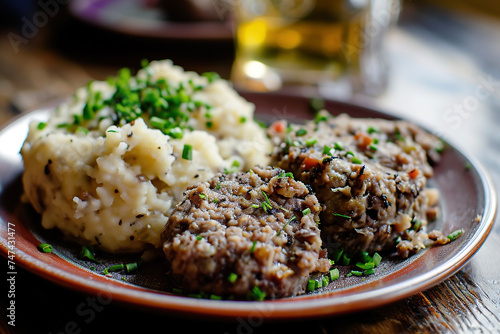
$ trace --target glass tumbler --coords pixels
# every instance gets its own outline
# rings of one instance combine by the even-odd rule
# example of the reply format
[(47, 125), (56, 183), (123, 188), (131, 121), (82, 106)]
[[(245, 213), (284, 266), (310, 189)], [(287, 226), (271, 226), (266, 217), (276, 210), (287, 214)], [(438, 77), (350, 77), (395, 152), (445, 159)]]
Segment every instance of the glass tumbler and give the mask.
[(236, 0), (235, 11), (235, 25), (236, 55), (231, 74), (231, 79), (237, 88), (256, 91), (275, 91), (287, 87), (310, 87), (318, 89), (328, 95), (362, 93), (370, 95), (379, 95), (387, 85), (388, 69), (384, 41), (388, 31), (397, 19), (400, 9), (400, 0)]

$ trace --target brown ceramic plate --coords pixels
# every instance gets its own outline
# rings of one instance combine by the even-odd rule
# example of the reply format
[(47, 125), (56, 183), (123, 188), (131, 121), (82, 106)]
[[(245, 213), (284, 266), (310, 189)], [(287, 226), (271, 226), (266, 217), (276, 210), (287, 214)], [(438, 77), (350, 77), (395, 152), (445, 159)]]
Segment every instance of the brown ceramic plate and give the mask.
[[(496, 195), (489, 177), (484, 169), (478, 163), (449, 144), (442, 156), (442, 161), (436, 168), (432, 184), (442, 192), (443, 216), (430, 227), (442, 229), (445, 234), (460, 228), (466, 232), (459, 239), (446, 245), (427, 249), (406, 260), (385, 258), (374, 274), (369, 276), (345, 278), (347, 267), (342, 268), (342, 277), (325, 288), (320, 288), (314, 293), (297, 297), (259, 302), (201, 299), (173, 294), (165, 276), (166, 267), (161, 259), (146, 264), (135, 274), (112, 273), (111, 278), (100, 273), (104, 266), (137, 260), (138, 255), (116, 256), (98, 254), (104, 264), (96, 264), (78, 259), (79, 246), (63, 239), (58, 231), (47, 231), (40, 228), (39, 218), (28, 206), (21, 203), (20, 198), (22, 191), (20, 179), (23, 169), (21, 157), (18, 153), (27, 133), (29, 122), (33, 120), (45, 120), (48, 116), (50, 108), (43, 108), (16, 119), (0, 131), (0, 251), (7, 258), (10, 254), (13, 266), (20, 266), (60, 285), (139, 308), (172, 314), (177, 313), (192, 316), (218, 318), (231, 318), (257, 316), (273, 319), (291, 319), (308, 318), (352, 312), (375, 307), (402, 299), (434, 285), (457, 272), (483, 244), (493, 225), (497, 202)], [(277, 94), (244, 93), (243, 96), (256, 105), (257, 117), (267, 122), (284, 118), (297, 122), (310, 118), (309, 99), (298, 96)], [(378, 117), (392, 120), (392, 116), (368, 108), (335, 101), (326, 100), (326, 108), (334, 114), (344, 112), (356, 117)], [(54, 253), (38, 252), (37, 247), (42, 241), (54, 245)]]
[(218, 5), (214, 2), (214, 10), (216, 17), (210, 21), (172, 21), (165, 18), (164, 11), (156, 5), (147, 5), (148, 1), (126, 0), (72, 0), (68, 6), (70, 13), (75, 17), (94, 26), (126, 35), (138, 37), (157, 38), (164, 40), (213, 41), (232, 41), (232, 30), (229, 18), (233, 8), (228, 3), (224, 6)]

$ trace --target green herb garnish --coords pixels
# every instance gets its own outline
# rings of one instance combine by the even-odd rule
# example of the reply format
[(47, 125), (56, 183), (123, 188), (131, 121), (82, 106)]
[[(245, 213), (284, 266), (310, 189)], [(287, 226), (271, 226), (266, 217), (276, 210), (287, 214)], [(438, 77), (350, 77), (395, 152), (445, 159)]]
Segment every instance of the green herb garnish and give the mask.
[(461, 229), (454, 231), (447, 236), (447, 237), (450, 241), (454, 241), (455, 240), (462, 235), (464, 231)]
[(309, 139), (307, 139), (305, 143), (306, 145), (306, 147), (310, 147), (317, 143), (317, 139), (311, 138)]
[(277, 233), (277, 236), (280, 236), (281, 233), (288, 224), (295, 219), (297, 218), (294, 215), (293, 217), (289, 219)]
[(193, 149), (192, 145), (186, 144), (185, 144), (183, 148), (182, 157), (183, 159), (188, 160), (192, 160), (192, 153)]
[(300, 128), (300, 129), (296, 131), (296, 136), (303, 136), (307, 134), (307, 130), (306, 130), (302, 128)]
[(108, 271), (111, 272), (120, 271), (124, 269), (126, 267), (122, 264), (116, 264), (118, 265), (113, 265), (108, 268)]
[(351, 217), (350, 216), (337, 213), (333, 213), (333, 216), (340, 217), (348, 219), (349, 219), (353, 218)]
[(40, 243), (42, 244), (38, 245), (38, 249), (42, 252), (47, 253), (51, 253), (53, 249), (53, 246), (49, 244), (45, 243)]
[(256, 301), (263, 301), (265, 298), (266, 294), (263, 292), (261, 290), (258, 286), (255, 286), (252, 290), (249, 295), (249, 299)]
[(96, 259), (93, 251), (93, 247), (91, 246), (82, 246), (79, 255), (80, 259), (87, 259), (97, 263), (102, 263)]
[(235, 273), (233, 272), (229, 274), (228, 278), (227, 278), (230, 283), (235, 283), (238, 277), (239, 276)]
[(329, 276), (331, 281), (335, 281), (335, 280), (339, 279), (340, 275), (339, 270), (336, 268), (329, 270)]
[(131, 263), (125, 264), (125, 268), (127, 273), (132, 273), (137, 271), (140, 265), (140, 262), (135, 262)]

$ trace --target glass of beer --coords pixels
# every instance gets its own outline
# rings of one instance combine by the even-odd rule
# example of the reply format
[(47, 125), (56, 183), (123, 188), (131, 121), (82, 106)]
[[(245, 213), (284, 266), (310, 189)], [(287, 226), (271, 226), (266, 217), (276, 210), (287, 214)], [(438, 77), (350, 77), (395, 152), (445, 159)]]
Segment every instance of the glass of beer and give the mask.
[(236, 55), (232, 71), (231, 78), (236, 88), (258, 91), (273, 91), (288, 87), (314, 87), (331, 95), (361, 92), (371, 95), (377, 95), (383, 91), (387, 82), (387, 61), (383, 43), (388, 30), (399, 14), (399, 0), (238, 0), (235, 6), (236, 40)]

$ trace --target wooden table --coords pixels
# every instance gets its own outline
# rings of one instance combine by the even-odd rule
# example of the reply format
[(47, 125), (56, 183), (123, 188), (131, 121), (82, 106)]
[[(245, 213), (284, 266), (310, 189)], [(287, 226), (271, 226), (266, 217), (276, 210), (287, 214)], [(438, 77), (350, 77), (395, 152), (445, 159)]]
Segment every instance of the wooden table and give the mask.
[[(420, 333), (500, 333), (500, 224), (498, 219), (487, 241), (467, 265), (455, 275), (432, 288), (400, 301), (377, 309), (342, 316), (299, 322), (256, 323), (253, 327), (244, 318), (231, 322), (215, 322), (207, 320), (187, 319), (151, 313), (112, 304), (96, 310), (94, 319), (88, 323), (82, 321), (75, 311), (80, 304), (88, 302), (88, 296), (61, 287), (19, 268), (17, 278), (17, 325), (15, 329), (5, 324), (5, 295), (1, 300), (3, 318), (0, 333), (65, 333), (65, 325), (72, 321), (78, 322), (80, 333), (121, 332), (145, 332), (147, 328), (156, 328), (165, 332), (208, 333)], [(358, 95), (355, 100), (373, 104), (382, 109), (423, 123), (474, 156), (488, 168), (498, 190), (500, 187), (500, 114), (497, 110), (500, 106), (500, 50), (499, 21), (489, 18), (450, 13), (433, 8), (421, 10), (406, 8), (398, 28), (391, 33), (388, 40), (391, 63), (391, 79), (388, 92), (373, 100)], [(198, 71), (215, 70), (228, 78), (233, 52), (232, 45), (221, 43), (222, 51), (216, 52), (209, 48), (202, 48), (203, 60), (179, 51), (188, 49), (188, 54), (199, 54), (198, 45), (162, 43), (157, 40), (134, 40), (132, 48), (129, 38), (86, 26), (62, 14), (15, 54), (8, 41), (2, 38), (11, 30), (3, 30), (0, 45), (0, 125), (16, 115), (30, 110), (48, 101), (68, 95), (91, 79), (104, 79), (122, 66), (137, 67), (143, 57), (151, 59), (170, 58), (187, 69)], [(467, 101), (467, 96), (473, 96), (477, 87), (489, 79), (492, 84), (492, 94), (473, 110), (468, 118), (453, 127), (445, 121), (450, 109)]]

